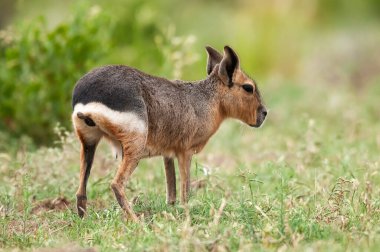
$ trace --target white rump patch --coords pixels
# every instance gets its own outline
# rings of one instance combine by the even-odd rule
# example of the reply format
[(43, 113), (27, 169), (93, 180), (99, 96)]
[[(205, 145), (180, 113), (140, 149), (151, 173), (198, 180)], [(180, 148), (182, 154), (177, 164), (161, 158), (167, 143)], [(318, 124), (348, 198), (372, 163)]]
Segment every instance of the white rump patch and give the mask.
[[(88, 116), (97, 124), (97, 115), (105, 118), (113, 124), (125, 129), (129, 131), (146, 132), (147, 128), (146, 124), (136, 113), (130, 112), (122, 112), (113, 110), (101, 103), (96, 102), (92, 102), (85, 105), (81, 103), (76, 104), (74, 108), (73, 117), (76, 117), (77, 113), (80, 112)], [(101, 125), (98, 126), (101, 128)]]

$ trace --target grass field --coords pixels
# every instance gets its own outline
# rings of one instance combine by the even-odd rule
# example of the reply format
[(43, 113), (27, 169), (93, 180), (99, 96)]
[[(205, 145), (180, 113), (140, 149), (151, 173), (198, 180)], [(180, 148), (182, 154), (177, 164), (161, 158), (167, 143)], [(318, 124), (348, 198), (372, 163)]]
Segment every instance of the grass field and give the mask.
[(75, 251), (84, 248), (91, 248), (96, 251), (251, 251), (322, 251), (376, 251), (380, 245), (379, 151), (380, 147), (379, 103), (380, 89), (376, 86), (360, 91), (347, 88), (310, 87), (272, 83), (272, 85), (262, 85), (262, 93), (270, 110), (269, 119), (261, 129), (253, 129), (234, 121), (227, 121), (210, 141), (204, 151), (193, 159), (191, 200), (187, 206), (169, 206), (165, 204), (165, 189), (163, 161), (159, 158), (142, 161), (127, 186), (126, 191), (142, 221), (141, 225), (125, 221), (109, 186), (117, 165), (105, 143), (98, 150), (88, 187), (89, 206), (87, 215), (83, 220), (77, 216), (75, 208), (75, 193), (78, 183), (79, 167), (79, 145), (72, 133), (63, 132), (55, 148), (41, 148), (36, 151), (29, 151), (26, 145), (15, 154), (0, 153), (0, 248), (14, 251), (30, 249), (54, 248), (58, 251)]

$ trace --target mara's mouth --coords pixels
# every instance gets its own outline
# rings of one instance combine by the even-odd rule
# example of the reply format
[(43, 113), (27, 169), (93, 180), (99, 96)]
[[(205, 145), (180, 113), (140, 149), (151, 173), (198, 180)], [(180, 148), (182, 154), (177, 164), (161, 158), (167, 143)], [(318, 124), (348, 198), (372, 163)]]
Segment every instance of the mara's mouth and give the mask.
[(256, 128), (260, 128), (263, 124), (265, 120), (265, 116), (264, 118), (260, 117), (257, 119), (257, 120), (256, 124), (249, 124), (249, 126)]
[(249, 124), (250, 127), (258, 128), (263, 124), (261, 123), (259, 124)]

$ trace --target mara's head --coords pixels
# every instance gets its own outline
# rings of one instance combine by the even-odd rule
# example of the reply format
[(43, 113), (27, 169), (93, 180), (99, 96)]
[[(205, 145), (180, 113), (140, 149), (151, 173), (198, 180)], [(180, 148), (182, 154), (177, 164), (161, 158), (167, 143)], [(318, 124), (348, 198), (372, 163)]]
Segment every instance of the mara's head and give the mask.
[(207, 74), (210, 75), (214, 75), (218, 80), (218, 90), (220, 94), (221, 103), (221, 108), (227, 117), (230, 117), (238, 119), (253, 127), (260, 127), (266, 118), (267, 111), (264, 105), (256, 83), (246, 74), (241, 70), (239, 58), (232, 48), (228, 46), (224, 46), (224, 55), (222, 55), (217, 51), (211, 47), (207, 46), (206, 49), (208, 53)]

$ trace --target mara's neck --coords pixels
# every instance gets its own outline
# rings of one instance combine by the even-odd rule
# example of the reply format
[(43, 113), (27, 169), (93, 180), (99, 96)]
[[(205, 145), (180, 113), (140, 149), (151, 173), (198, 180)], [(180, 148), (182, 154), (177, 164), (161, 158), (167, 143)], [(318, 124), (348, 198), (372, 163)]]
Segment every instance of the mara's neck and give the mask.
[(190, 90), (191, 102), (196, 113), (199, 119), (204, 128), (209, 130), (211, 134), (214, 134), (226, 117), (225, 111), (222, 105), (222, 100), (223, 98), (221, 93), (219, 79), (215, 75), (211, 75), (204, 79), (199, 81), (187, 82), (182, 82), (186, 85), (187, 84)]

